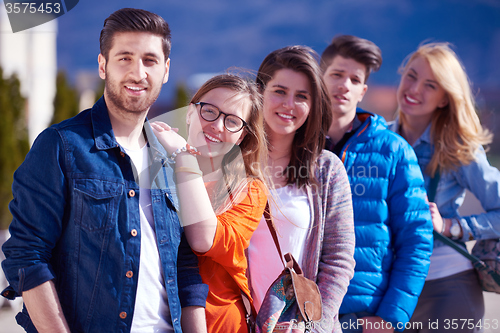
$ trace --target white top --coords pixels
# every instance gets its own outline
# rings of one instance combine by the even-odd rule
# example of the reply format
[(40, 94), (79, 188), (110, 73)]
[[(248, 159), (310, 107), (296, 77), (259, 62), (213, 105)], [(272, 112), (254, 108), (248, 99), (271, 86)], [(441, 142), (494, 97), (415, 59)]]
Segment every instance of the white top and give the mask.
[(142, 149), (138, 150), (124, 149), (132, 161), (139, 175), (138, 180), (136, 175), (136, 180), (139, 184), (140, 188), (139, 199), (141, 238), (140, 262), (136, 298), (131, 330), (132, 333), (143, 333), (174, 332), (169, 311), (167, 295), (164, 285), (164, 280), (157, 245), (154, 220), (151, 204), (151, 196), (149, 186), (148, 153), (147, 144)]
[(470, 260), (465, 257), (450, 246), (442, 246), (438, 247), (434, 247), (433, 252), (431, 258), (429, 270), (426, 281), (442, 278), (456, 274), (468, 270), (473, 269), (473, 266)]
[[(300, 189), (295, 185), (288, 185), (274, 191), (269, 199), (271, 210), (271, 215), (277, 230), (277, 234), (283, 256), (290, 251), (298, 263), (302, 262), (305, 243), (309, 230), (311, 222), (311, 215), (308, 198), (305, 189)], [(248, 251), (249, 260), (250, 282), (254, 304), (257, 311), (259, 310), (262, 302), (267, 291), (270, 286), (284, 269), (283, 264), (280, 259), (270, 231), (264, 218), (262, 218), (257, 229), (254, 233), (251, 239)]]

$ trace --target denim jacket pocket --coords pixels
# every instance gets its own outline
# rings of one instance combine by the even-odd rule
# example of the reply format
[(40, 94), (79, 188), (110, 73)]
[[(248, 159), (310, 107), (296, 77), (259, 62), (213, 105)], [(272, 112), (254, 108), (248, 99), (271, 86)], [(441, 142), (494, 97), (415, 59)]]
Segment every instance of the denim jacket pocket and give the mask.
[(101, 231), (113, 228), (116, 222), (115, 213), (118, 210), (119, 200), (123, 192), (124, 184), (118, 181), (112, 181), (94, 178), (88, 179), (74, 179), (74, 185), (75, 215), (75, 223), (84, 229), (90, 231)]

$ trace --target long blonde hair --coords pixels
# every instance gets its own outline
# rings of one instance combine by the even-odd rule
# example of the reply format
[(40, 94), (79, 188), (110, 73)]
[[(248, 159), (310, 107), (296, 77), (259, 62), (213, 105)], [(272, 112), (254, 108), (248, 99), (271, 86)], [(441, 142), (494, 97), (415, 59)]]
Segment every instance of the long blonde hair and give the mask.
[(236, 200), (242, 192), (246, 190), (248, 183), (254, 179), (258, 179), (265, 183), (265, 178), (262, 171), (267, 159), (267, 142), (264, 130), (264, 123), (262, 109), (262, 96), (255, 82), (249, 78), (244, 78), (235, 74), (222, 74), (211, 78), (200, 87), (191, 100), (191, 103), (196, 103), (200, 101), (203, 96), (210, 91), (217, 88), (226, 88), (238, 93), (242, 93), (248, 96), (250, 103), (250, 113), (245, 127), (246, 135), (239, 145), (235, 145), (224, 157), (222, 161), (222, 170), (223, 176), (221, 180), (215, 185), (214, 190), (209, 193), (213, 208), (217, 215), (225, 211), (234, 205)]
[[(449, 43), (430, 43), (422, 45), (413, 53), (406, 58), (400, 68), (401, 75), (413, 60), (419, 57), (426, 59), (439, 85), (444, 89), (449, 101), (448, 105), (433, 112), (431, 123), (431, 139), (434, 145), (434, 152), (426, 171), (432, 177), (438, 169), (444, 171), (454, 170), (461, 165), (467, 165), (475, 159), (475, 153), (480, 146), (489, 144), (492, 140), (492, 134), (481, 125), (476, 109), (475, 99), (472, 93), (470, 82), (463, 65), (457, 55), (451, 48)], [(398, 109), (400, 124), (404, 126), (408, 124), (405, 114)]]

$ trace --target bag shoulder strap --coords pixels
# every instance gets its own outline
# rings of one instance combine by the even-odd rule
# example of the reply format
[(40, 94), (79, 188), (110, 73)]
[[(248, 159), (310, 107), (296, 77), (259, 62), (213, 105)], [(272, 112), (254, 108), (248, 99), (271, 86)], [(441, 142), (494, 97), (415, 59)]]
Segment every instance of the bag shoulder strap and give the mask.
[(451, 247), (468, 259), (472, 261), (473, 265), (476, 262), (480, 262), (482, 261), (478, 258), (469, 253), (466, 249), (455, 242), (449, 238), (439, 233), (434, 230), (433, 233), (434, 237), (447, 245)]
[(454, 249), (462, 255), (471, 261), (475, 269), (481, 271), (485, 271), (492, 276), (496, 283), (500, 285), (500, 277), (483, 261), (477, 257), (469, 253), (467, 249), (459, 245), (452, 240), (445, 236), (439, 233), (434, 230), (433, 233), (434, 238), (439, 240)]
[[(277, 235), (270, 212), (269, 202), (267, 202), (264, 211), (264, 217), (270, 231), (277, 250), (279, 254), (281, 260), (285, 268), (293, 268), (297, 275), (301, 275), (303, 274), (299, 264), (296, 261), (291, 253), (288, 253), (283, 256), (282, 253)], [(255, 319), (253, 313), (253, 307), (248, 296), (241, 290), (241, 294), (245, 309), (245, 317), (247, 324), (249, 332), (253, 332), (255, 325)], [(283, 258), (285, 258), (286, 264)]]
[(297, 275), (303, 275), (302, 270), (297, 262), (291, 253), (288, 253), (284, 255), (284, 256), (287, 263), (286, 266), (288, 268), (293, 268), (293, 269)]
[[(248, 331), (250, 333), (254, 332), (255, 328), (255, 310), (253, 307), (247, 294), (240, 290), (245, 310), (245, 319), (247, 323)], [(284, 265), (283, 259), (281, 253), (281, 251), (276, 233), (273, 225), (272, 218), (270, 212), (269, 202), (267, 202), (264, 211), (264, 215), (272, 236), (277, 249), (281, 259)]]
[(264, 217), (267, 223), (267, 225), (271, 233), (274, 242), (278, 252), (281, 260), (284, 266), (286, 267), (286, 265), (283, 259), (283, 257), (279, 242), (273, 222), (270, 212), (270, 209), (269, 202), (266, 202), (266, 206), (264, 212)]
[(439, 169), (437, 169), (433, 177), (431, 178), (428, 191), (427, 190), (427, 194), (429, 202), (434, 202), (435, 197), (437, 189), (438, 184), (440, 179), (440, 173)]
[(245, 320), (247, 324), (248, 330), (249, 333), (253, 333), (255, 328), (255, 322), (254, 309), (252, 305), (248, 296), (241, 290), (240, 289), (245, 311)]

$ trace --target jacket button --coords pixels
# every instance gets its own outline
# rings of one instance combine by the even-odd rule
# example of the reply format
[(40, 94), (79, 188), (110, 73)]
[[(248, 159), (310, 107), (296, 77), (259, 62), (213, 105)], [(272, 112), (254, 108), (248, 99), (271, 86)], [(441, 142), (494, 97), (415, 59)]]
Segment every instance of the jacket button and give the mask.
[(14, 299), (14, 292), (13, 292), (10, 290), (4, 290), (2, 294), (2, 296), (8, 299)]
[(135, 195), (135, 191), (134, 190), (130, 190), (128, 193), (130, 197), (134, 197)]
[(121, 157), (125, 157), (125, 153), (122, 151), (120, 151), (120, 153)]
[(136, 235), (138, 234), (136, 229), (132, 229), (131, 231), (131, 235), (134, 237), (138, 236)]
[(121, 319), (125, 319), (127, 317), (127, 313), (125, 312), (121, 312), (119, 315)]
[(132, 278), (133, 276), (133, 272), (131, 271), (127, 271), (126, 276), (128, 278)]

